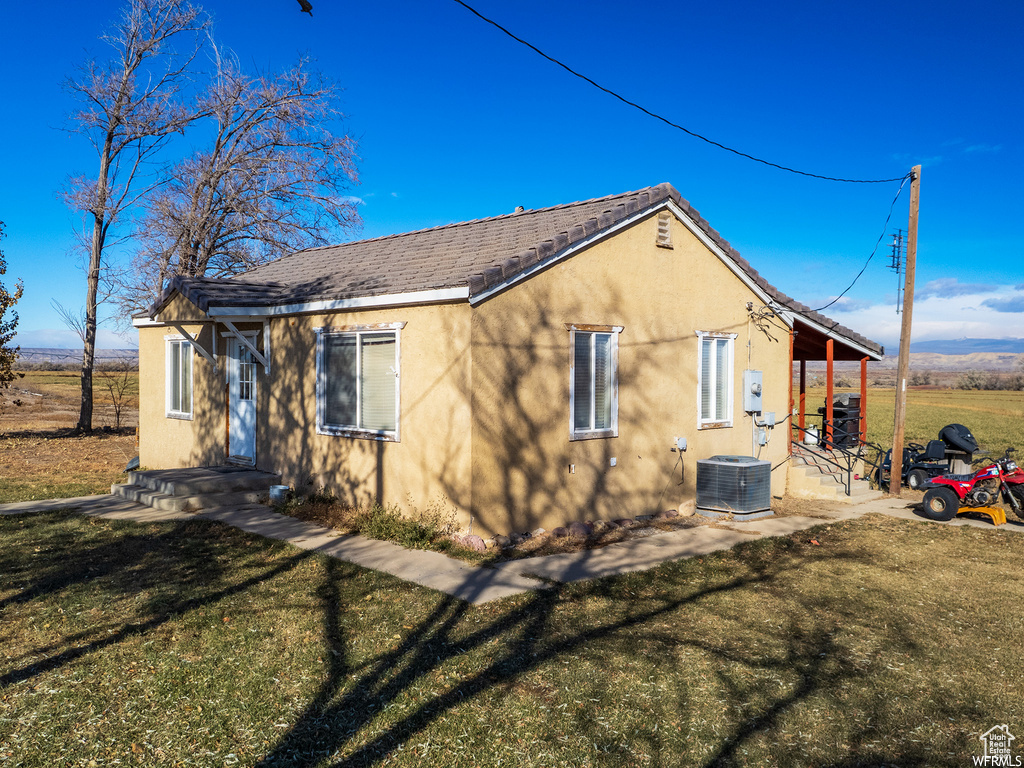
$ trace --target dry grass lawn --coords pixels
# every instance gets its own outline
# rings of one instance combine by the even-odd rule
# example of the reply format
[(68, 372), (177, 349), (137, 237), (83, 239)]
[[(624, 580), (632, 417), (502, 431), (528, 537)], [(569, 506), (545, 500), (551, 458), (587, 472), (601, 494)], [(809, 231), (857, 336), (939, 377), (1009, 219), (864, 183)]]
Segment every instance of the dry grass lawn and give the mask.
[[(30, 371), (22, 378), (14, 381), (0, 397), (0, 435), (12, 432), (66, 430), (74, 427), (78, 421), (80, 402), (80, 373), (75, 371)], [(98, 429), (105, 426), (113, 428), (117, 426), (112, 394), (106, 383), (115, 381), (118, 374), (97, 370), (94, 375), (94, 401), (93, 426)], [(131, 372), (123, 398), (124, 403), (120, 427), (134, 430), (138, 423), (138, 373)], [(22, 405), (13, 404), (17, 399)]]
[(24, 378), (14, 382), (5, 395), (0, 418), (0, 503), (7, 502), (68, 497), (108, 492), (112, 483), (118, 482), (128, 461), (138, 454), (136, 433), (138, 406), (137, 379), (134, 373), (124, 403), (120, 430), (113, 429), (116, 420), (110, 393), (103, 385), (103, 373), (98, 373), (94, 382), (96, 401), (94, 408), (94, 425), (98, 430), (90, 435), (73, 435), (72, 430), (77, 421), (80, 395), (79, 375), (75, 372), (37, 372), (28, 372)]
[[(547, 589), (476, 607), (418, 586), (200, 519), (145, 526), (57, 512), (0, 519), (0, 766), (340, 766), (844, 766), (964, 766), (980, 755), (979, 735), (998, 724), (1024, 730), (1024, 665), (1021, 661), (1024, 536), (1005, 527), (975, 530), (871, 516), (613, 578)], [(135, 451), (133, 433), (69, 437), (68, 381), (41, 377), (28, 383), (50, 406), (0, 419), (0, 499), (76, 495), (108, 486)], [(911, 396), (909, 439), (926, 440), (934, 424), (960, 421), (997, 450), (1024, 436), (1023, 402), (994, 393), (939, 393), (934, 401)]]
[(1024, 727), (1024, 664), (1021, 659), (1024, 535), (1000, 529), (959, 528), (873, 516), (664, 565), (647, 572), (547, 589), (476, 607), (409, 583), (202, 520), (141, 526), (50, 512), (0, 519), (0, 764), (27, 768), (121, 766), (478, 766), (965, 766), (981, 753), (978, 737), (996, 724)]

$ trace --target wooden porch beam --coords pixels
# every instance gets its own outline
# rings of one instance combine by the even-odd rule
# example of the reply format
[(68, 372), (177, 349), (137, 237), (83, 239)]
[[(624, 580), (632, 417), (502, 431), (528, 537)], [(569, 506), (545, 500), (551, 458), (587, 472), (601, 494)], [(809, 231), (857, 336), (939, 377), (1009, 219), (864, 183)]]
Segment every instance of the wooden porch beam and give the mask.
[(194, 337), (185, 330), (182, 324), (178, 323), (169, 323), (174, 328), (183, 336), (188, 340), (195, 350), (199, 352), (213, 367), (216, 374), (218, 367), (215, 355), (212, 354), (201, 345), (198, 340), (198, 336)]
[[(794, 397), (793, 376), (794, 350), (794, 334), (790, 332), (789, 337), (788, 352), (789, 362), (788, 369), (789, 373), (788, 386), (788, 410), (787, 419), (793, 415), (795, 402)], [(792, 428), (792, 420), (789, 429), (790, 440), (787, 441), (787, 452), (790, 456), (793, 451)], [(801, 436), (799, 441), (803, 441)]]
[(255, 345), (248, 339), (236, 328), (232, 322), (226, 319), (221, 319), (220, 322), (229, 330), (231, 334), (241, 342), (246, 348), (250, 350), (256, 359), (263, 364), (266, 374), (270, 374), (270, 366), (269, 359), (255, 347)]
[(800, 439), (803, 440), (805, 435), (806, 421), (806, 360), (801, 359), (799, 373), (799, 409), (798, 422)]

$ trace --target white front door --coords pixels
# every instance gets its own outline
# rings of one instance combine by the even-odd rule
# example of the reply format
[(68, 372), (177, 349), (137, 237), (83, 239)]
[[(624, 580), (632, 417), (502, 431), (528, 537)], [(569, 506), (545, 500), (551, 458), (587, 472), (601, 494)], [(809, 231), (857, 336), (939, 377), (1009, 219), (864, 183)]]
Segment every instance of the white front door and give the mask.
[(228, 341), (229, 417), (229, 455), (231, 459), (253, 463), (255, 458), (256, 412), (256, 363), (251, 351), (236, 338), (230, 337)]

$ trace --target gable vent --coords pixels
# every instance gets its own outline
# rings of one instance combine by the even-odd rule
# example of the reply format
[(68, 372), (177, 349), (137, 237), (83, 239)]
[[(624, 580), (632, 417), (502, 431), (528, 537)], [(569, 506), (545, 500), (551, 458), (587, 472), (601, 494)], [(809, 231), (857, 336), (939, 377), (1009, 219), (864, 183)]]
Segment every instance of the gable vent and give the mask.
[(671, 231), (670, 224), (671, 214), (667, 212), (661, 212), (658, 218), (658, 228), (656, 245), (659, 247), (669, 248), (673, 248), (671, 237)]

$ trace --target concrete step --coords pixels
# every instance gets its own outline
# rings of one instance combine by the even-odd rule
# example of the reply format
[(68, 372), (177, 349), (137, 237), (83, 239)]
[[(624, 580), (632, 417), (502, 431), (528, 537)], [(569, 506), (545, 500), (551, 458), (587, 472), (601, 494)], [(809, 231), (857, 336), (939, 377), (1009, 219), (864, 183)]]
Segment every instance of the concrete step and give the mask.
[(128, 473), (127, 484), (146, 488), (153, 491), (173, 496), (192, 496), (235, 491), (267, 491), (270, 486), (280, 483), (280, 475), (252, 469), (229, 467), (214, 467), (210, 468), (188, 468), (177, 470), (153, 470), (135, 471)]
[(190, 512), (219, 507), (232, 507), (257, 503), (266, 498), (267, 492), (262, 490), (236, 491), (178, 496), (133, 484), (112, 485), (111, 494), (158, 510), (184, 512)]
[[(818, 473), (824, 480), (824, 482), (835, 482), (841, 484), (845, 483), (846, 470), (827, 464), (810, 461), (793, 460), (793, 467), (808, 471), (808, 474)], [(852, 473), (854, 475), (860, 475), (860, 469), (855, 467)]]
[(839, 477), (828, 474), (821, 474), (818, 467), (810, 465), (797, 465), (790, 467), (788, 491), (792, 496), (852, 503), (859, 503), (883, 497), (882, 492), (871, 489), (867, 480), (851, 480), (850, 496), (846, 494), (844, 485)]
[(832, 486), (841, 486), (842, 483), (838, 474), (824, 473), (818, 467), (809, 465), (799, 466), (794, 467), (792, 471), (798, 472), (802, 477), (806, 478), (806, 482), (811, 485)]

